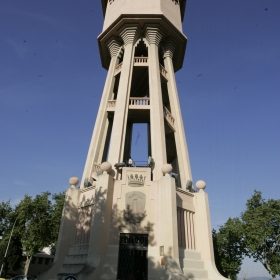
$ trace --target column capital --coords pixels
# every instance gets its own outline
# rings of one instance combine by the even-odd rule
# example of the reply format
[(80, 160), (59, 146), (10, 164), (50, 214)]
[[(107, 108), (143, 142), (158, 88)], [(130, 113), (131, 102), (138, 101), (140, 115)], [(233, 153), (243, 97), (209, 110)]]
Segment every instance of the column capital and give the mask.
[(145, 32), (145, 36), (149, 44), (154, 44), (158, 46), (165, 33), (163, 29), (157, 25), (153, 25), (151, 26), (147, 26)]
[(120, 50), (121, 48), (121, 44), (117, 39), (116, 37), (111, 37), (113, 38), (110, 38), (108, 42), (106, 44), (109, 50), (111, 57), (111, 58), (119, 55)]
[(138, 25), (130, 25), (126, 24), (121, 30), (120, 33), (119, 33), (124, 42), (124, 44), (125, 46), (129, 44), (133, 44), (139, 39), (140, 35), (140, 33)]
[(165, 41), (162, 45), (163, 50), (164, 54), (164, 58), (169, 57), (172, 59), (176, 48), (177, 46), (177, 45), (176, 41), (171, 38), (167, 38), (169, 39)]

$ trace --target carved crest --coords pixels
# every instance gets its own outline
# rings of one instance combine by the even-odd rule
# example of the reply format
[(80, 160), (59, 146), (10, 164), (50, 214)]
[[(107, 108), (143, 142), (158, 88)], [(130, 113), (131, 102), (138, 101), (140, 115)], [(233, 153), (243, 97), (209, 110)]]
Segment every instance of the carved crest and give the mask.
[(144, 193), (135, 191), (136, 192), (131, 192), (127, 193), (125, 197), (126, 209), (124, 212), (123, 216), (125, 220), (126, 221), (135, 225), (135, 224), (139, 223), (145, 218), (146, 214), (145, 208), (146, 200), (146, 196)]
[(143, 186), (144, 186), (146, 176), (143, 176), (141, 173), (140, 175), (136, 174), (131, 174), (129, 175), (128, 176), (128, 185), (132, 187)]

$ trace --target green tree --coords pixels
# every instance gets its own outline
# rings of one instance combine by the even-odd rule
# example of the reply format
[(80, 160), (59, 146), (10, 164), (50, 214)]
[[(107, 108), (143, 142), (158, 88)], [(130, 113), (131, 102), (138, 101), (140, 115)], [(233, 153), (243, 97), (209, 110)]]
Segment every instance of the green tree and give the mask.
[(52, 241), (51, 246), (52, 244), (53, 249), (55, 249), (58, 236), (59, 232), (62, 214), (63, 209), (65, 200), (65, 192), (60, 192), (62, 193), (56, 193), (52, 195), (52, 199), (53, 201), (51, 214), (50, 221), (50, 225), (51, 229), (50, 233), (50, 237)]
[[(0, 202), (0, 235), (3, 237), (0, 241), (0, 256), (2, 260), (6, 252), (7, 246), (11, 232), (13, 226), (15, 221), (15, 215), (14, 210), (11, 206), (9, 201), (5, 202)], [(6, 257), (7, 261), (4, 268), (2, 272), (2, 276), (6, 276), (5, 275), (9, 268), (15, 270), (20, 267), (20, 262), (22, 254), (22, 246), (18, 236), (13, 233), (10, 243), (9, 249)]]
[(0, 236), (2, 236), (5, 231), (6, 231), (10, 224), (10, 220), (13, 212), (13, 210), (10, 204), (10, 201), (6, 202), (1, 202), (0, 205)]
[(19, 218), (17, 229), (17, 233), (19, 234), (23, 249), (26, 256), (25, 273), (26, 275), (28, 272), (29, 266), (33, 256), (38, 252), (49, 245), (51, 242), (49, 233), (51, 229), (50, 226), (51, 207), (51, 203), (48, 198), (50, 194), (49, 192), (45, 192), (40, 195), (37, 195), (33, 200), (31, 196), (25, 195), (24, 199), (18, 204), (15, 211)]
[(269, 272), (273, 279), (276, 279), (276, 275), (280, 275), (280, 204), (280, 200), (270, 199), (266, 201), (262, 198), (262, 193), (258, 191), (255, 191), (251, 199), (246, 202), (247, 210), (241, 214), (241, 216), (243, 227), (243, 235), (246, 248), (246, 255), (253, 258), (255, 262), (261, 262), (265, 268)]
[(17, 219), (7, 255), (7, 264), (5, 269), (18, 269), (24, 250), (27, 260), (25, 266), (25, 274), (28, 273), (29, 266), (33, 256), (45, 247), (55, 247), (59, 231), (60, 224), (65, 198), (65, 193), (52, 194), (52, 200), (49, 199), (50, 195), (49, 191), (33, 197), (26, 194), (24, 198), (16, 207), (12, 208), (9, 201), (0, 203), (0, 229), (3, 234), (3, 238), (0, 242), (0, 256), (4, 257), (11, 231), (15, 221)]
[(237, 280), (237, 275), (241, 268), (243, 258), (244, 246), (242, 236), (242, 226), (241, 221), (237, 218), (229, 218), (227, 222), (222, 226), (219, 227), (219, 231), (214, 230), (212, 231), (214, 250), (215, 260), (216, 266), (219, 272), (224, 276), (233, 280)]

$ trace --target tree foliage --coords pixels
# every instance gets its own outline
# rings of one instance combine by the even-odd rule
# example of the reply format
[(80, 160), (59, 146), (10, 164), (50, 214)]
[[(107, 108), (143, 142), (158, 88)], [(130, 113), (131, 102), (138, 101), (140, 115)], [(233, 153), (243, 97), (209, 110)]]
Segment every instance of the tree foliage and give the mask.
[(260, 262), (274, 279), (276, 279), (276, 275), (280, 275), (280, 200), (276, 200), (272, 199), (266, 200), (262, 198), (262, 193), (258, 191), (255, 191), (252, 197), (246, 203), (246, 210), (241, 214), (240, 218), (229, 219), (224, 225), (220, 227), (218, 232), (213, 229), (213, 241), (215, 257), (215, 260), (217, 268), (222, 275), (234, 279), (240, 270), (242, 262), (244, 256), (248, 256), (249, 258), (253, 258), (255, 262)]
[(220, 227), (218, 232), (215, 230), (212, 231), (213, 239), (214, 251), (216, 266), (219, 272), (224, 276), (233, 280), (237, 279), (237, 275), (241, 268), (243, 257), (244, 245), (242, 241), (242, 224), (238, 218), (229, 218), (225, 225)]
[(255, 262), (260, 261), (268, 272), (269, 272), (273, 279), (276, 279), (276, 275), (280, 275), (280, 200), (270, 199), (266, 201), (262, 198), (262, 193), (258, 191), (255, 191), (251, 199), (248, 200), (246, 204), (247, 208), (241, 215), (243, 226), (243, 236), (246, 247), (245, 254), (248, 256), (253, 258)]
[(10, 218), (13, 211), (13, 210), (10, 204), (10, 201), (6, 201), (8, 202), (1, 202), (0, 205), (0, 237), (6, 231), (10, 224)]
[(33, 199), (30, 195), (25, 195), (24, 199), (20, 201), (20, 203), (13, 208), (10, 206), (9, 202), (2, 202), (0, 205), (0, 228), (4, 233), (3, 238), (0, 242), (0, 252), (1, 256), (4, 256), (10, 234), (13, 226), (16, 220), (16, 222), (14, 230), (8, 252), (7, 257), (8, 261), (7, 265), (9, 269), (17, 269), (23, 253), (27, 259), (25, 266), (25, 274), (29, 273), (28, 272), (29, 265), (34, 255), (45, 247), (55, 247), (58, 235), (60, 223), (64, 202), (65, 193), (54, 194), (51, 201), (49, 192), (45, 192), (40, 195), (36, 195)]

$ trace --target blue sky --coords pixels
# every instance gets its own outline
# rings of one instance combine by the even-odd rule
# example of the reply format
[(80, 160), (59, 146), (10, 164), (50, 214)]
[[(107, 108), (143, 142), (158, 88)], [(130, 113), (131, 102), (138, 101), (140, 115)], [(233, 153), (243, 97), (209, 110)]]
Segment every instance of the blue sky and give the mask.
[[(212, 226), (216, 228), (230, 217), (237, 217), (245, 208), (246, 200), (252, 196), (254, 189), (262, 191), (265, 198), (279, 199), (280, 128), (280, 62), (280, 33), (280, 0), (233, 0), (188, 0), (183, 28), (184, 32), (189, 39), (183, 68), (176, 74), (194, 181), (201, 179), (206, 180), (211, 210)], [(106, 75), (106, 71), (101, 66), (96, 37), (101, 33), (103, 20), (100, 1), (50, 0), (46, 1), (24, 0), (2, 0), (0, 4), (0, 88), (0, 125), (1, 129), (0, 152), (0, 201), (10, 199), (13, 204), (18, 203), (25, 194), (34, 195), (47, 190), (53, 193), (64, 191), (68, 186), (68, 178), (74, 175), (81, 177)], [(247, 261), (240, 274), (246, 277), (268, 275), (264, 270), (259, 271), (259, 266)], [(138, 147), (144, 136), (140, 133)]]

